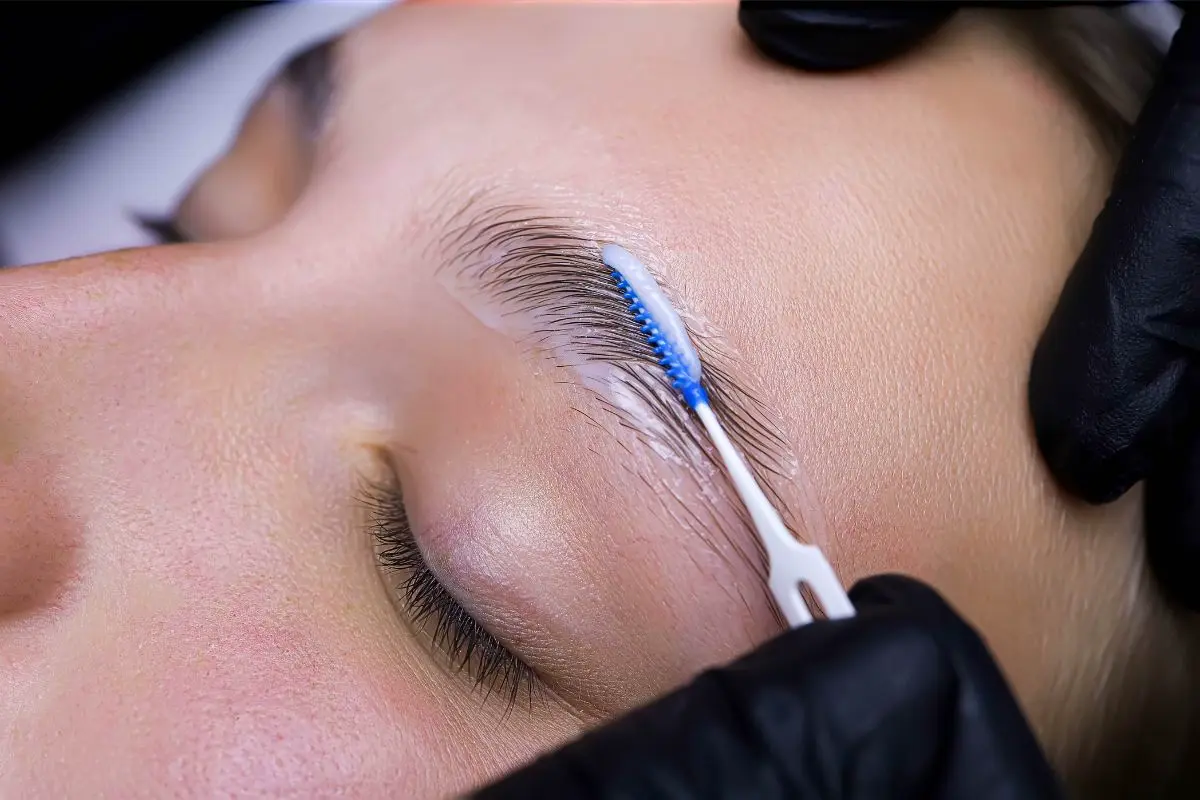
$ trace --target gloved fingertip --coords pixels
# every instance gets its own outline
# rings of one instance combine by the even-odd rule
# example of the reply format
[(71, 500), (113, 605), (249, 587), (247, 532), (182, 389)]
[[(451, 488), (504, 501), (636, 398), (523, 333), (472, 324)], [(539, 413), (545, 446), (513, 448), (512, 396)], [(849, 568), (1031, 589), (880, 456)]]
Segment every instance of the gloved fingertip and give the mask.
[(899, 574), (881, 574), (862, 579), (849, 590), (849, 597), (857, 610), (882, 609), (891, 607), (918, 610), (946, 609), (946, 603), (934, 589), (914, 578)]
[(1196, 248), (1200, 172), (1192, 168), (1200, 151), (1200, 98), (1194, 90), (1200, 80), (1200, 16), (1185, 15), (1141, 110), (1112, 181), (1111, 192), (1067, 280), (1034, 352), (1029, 382), (1029, 401), (1038, 445), (1060, 488), (1095, 505), (1115, 500), (1157, 467), (1160, 451), (1175, 442), (1174, 425), (1194, 414), (1200, 391), (1192, 379), (1200, 343), (1200, 293), (1196, 292), (1197, 257)]
[[(1081, 398), (1099, 393), (1088, 389), (1088, 378), (1064, 369), (1062, 365), (1078, 363), (1080, 357), (1071, 350), (1079, 345), (1075, 337), (1059, 329), (1070, 326), (1056, 312), (1035, 348), (1027, 388), (1035, 439), (1042, 457), (1059, 487), (1069, 494), (1091, 504), (1102, 504), (1114, 501), (1145, 476), (1146, 462), (1132, 430), (1125, 436), (1114, 435), (1122, 429), (1093, 413)], [(1064, 292), (1063, 306), (1073, 298)]]
[(846, 3), (809, 3), (757, 2), (741, 0), (738, 16), (739, 24), (753, 43), (769, 58), (807, 71), (822, 72), (844, 71), (863, 68), (888, 61), (913, 48), (940, 27), (956, 11), (955, 4), (869, 4), (864, 7)]
[(1170, 600), (1192, 610), (1200, 611), (1200, 441), (1188, 436), (1186, 446), (1179, 447), (1159, 465), (1147, 480), (1144, 501), (1144, 519), (1147, 559), (1158, 582)]

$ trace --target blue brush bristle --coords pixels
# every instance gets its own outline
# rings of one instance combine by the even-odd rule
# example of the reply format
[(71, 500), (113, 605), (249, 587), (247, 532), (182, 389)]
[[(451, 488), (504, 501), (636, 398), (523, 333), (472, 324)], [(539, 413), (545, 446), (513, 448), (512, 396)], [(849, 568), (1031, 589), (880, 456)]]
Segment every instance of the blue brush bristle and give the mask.
[(630, 302), (628, 310), (641, 326), (641, 331), (653, 349), (671, 384), (690, 408), (694, 408), (698, 405), (708, 403), (708, 395), (702, 384), (691, 377), (680, 361), (669, 341), (662, 336), (658, 326), (641, 301), (637, 293), (620, 272), (614, 270), (611, 274), (624, 298)]

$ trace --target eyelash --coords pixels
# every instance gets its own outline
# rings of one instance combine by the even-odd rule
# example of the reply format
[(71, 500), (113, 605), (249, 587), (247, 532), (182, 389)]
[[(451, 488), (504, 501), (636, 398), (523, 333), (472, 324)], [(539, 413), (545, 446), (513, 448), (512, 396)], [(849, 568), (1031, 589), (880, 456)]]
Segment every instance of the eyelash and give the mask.
[(157, 217), (133, 214), (133, 221), (159, 245), (181, 243), (186, 242), (187, 238), (182, 232), (173, 218)]
[(509, 711), (523, 695), (530, 707), (542, 686), (535, 670), (513, 653), (471, 616), (445, 587), (429, 567), (418, 546), (409, 521), (401, 492), (397, 487), (374, 484), (366, 488), (362, 499), (370, 514), (369, 528), (376, 542), (379, 562), (386, 574), (399, 576), (400, 582), (395, 588), (398, 598), (416, 627), (430, 626), (432, 643), (446, 655), (454, 672), (469, 674), (476, 688), (485, 691), (485, 699), (493, 694), (505, 697)]

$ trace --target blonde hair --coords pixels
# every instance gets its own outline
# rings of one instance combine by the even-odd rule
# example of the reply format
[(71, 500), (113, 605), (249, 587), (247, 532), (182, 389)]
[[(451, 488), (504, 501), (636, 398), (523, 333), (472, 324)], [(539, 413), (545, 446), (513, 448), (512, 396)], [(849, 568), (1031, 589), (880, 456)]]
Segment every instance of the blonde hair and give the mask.
[[(1102, 587), (1100, 591), (1123, 592), (1136, 598), (1128, 651), (1098, 653), (1107, 676), (1096, 696), (1084, 698), (1087, 712), (1077, 699), (1064, 700), (1063, 718), (1041, 732), (1050, 756), (1074, 797), (1163, 797), (1200, 798), (1200, 617), (1169, 606), (1157, 590), (1144, 564), (1130, 564), (1131, 584)], [(994, 11), (1003, 26), (1013, 31), (1080, 105), (1115, 167), (1160, 68), (1172, 28), (1140, 26), (1124, 9), (1067, 4), (1056, 8)]]

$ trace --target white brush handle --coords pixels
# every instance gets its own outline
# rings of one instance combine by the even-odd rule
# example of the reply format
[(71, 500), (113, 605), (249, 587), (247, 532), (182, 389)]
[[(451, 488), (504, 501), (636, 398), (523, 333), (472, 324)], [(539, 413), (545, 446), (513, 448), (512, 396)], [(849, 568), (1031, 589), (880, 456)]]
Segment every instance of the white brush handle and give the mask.
[(766, 550), (769, 564), (769, 588), (789, 625), (794, 628), (812, 621), (813, 617), (800, 590), (801, 583), (809, 585), (829, 619), (853, 617), (855, 610), (832, 568), (818, 547), (799, 542), (786, 527), (755, 479), (747, 465), (727, 435), (711, 408), (705, 404), (698, 404), (694, 409), (723, 460), (734, 487), (748, 510), (755, 528)]

